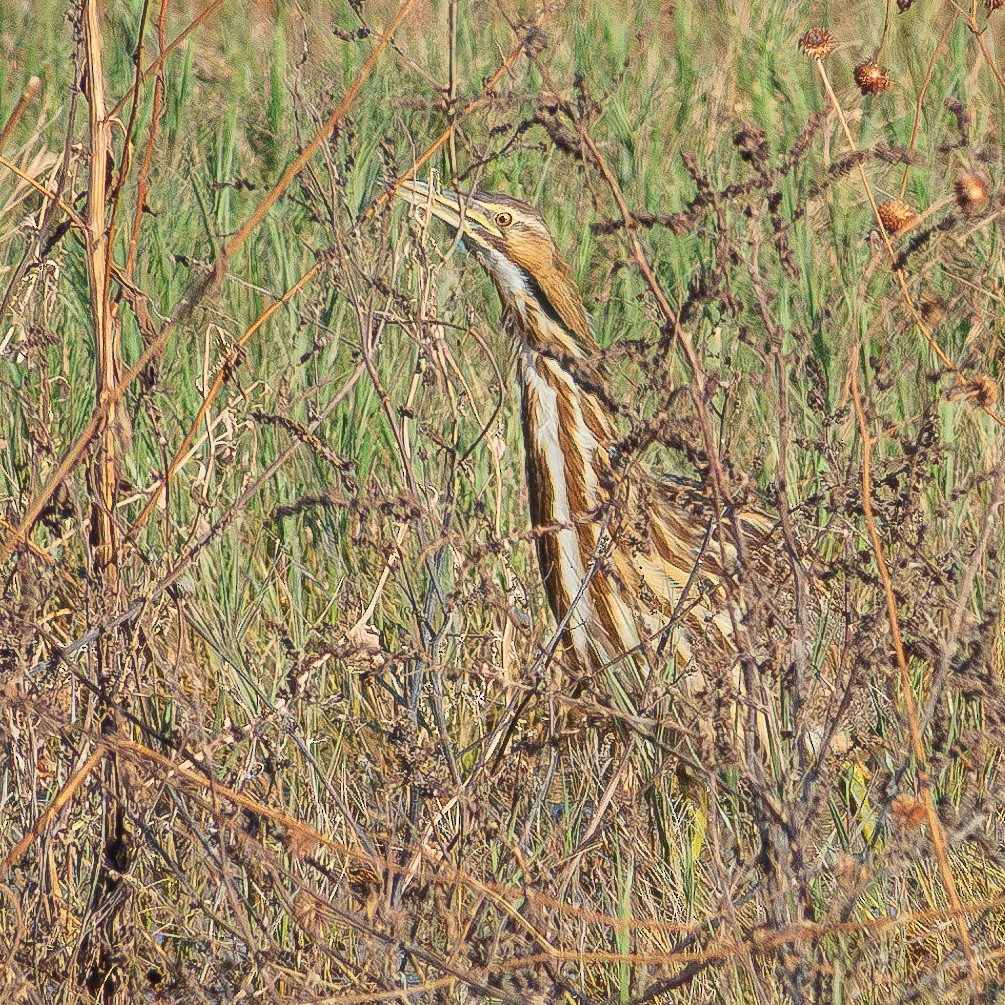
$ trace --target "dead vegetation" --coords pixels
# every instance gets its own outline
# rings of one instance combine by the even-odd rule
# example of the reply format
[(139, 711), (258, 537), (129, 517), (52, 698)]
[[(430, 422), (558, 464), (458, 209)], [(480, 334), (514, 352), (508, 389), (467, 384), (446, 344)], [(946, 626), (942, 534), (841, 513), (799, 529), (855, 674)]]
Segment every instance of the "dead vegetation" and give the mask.
[[(691, 44), (662, 11), (623, 13), (637, 36), (617, 35), (617, 16), (556, 6), (522, 14), (447, 6), (412, 26), (412, 0), (381, 16), (356, 5), (334, 11), (332, 31), (292, 10), (277, 14), (267, 94), (241, 103), (220, 3), (182, 14), (163, 2), (110, 22), (87, 0), (71, 16), (74, 71), (52, 126), (31, 83), (0, 133), (1, 319), (0, 704), (0, 997), (13, 1002), (172, 1001), (831, 1002), (995, 1001), (1005, 983), (1002, 745), (1002, 418), (998, 398), (1002, 193), (998, 119), (953, 80), (950, 44), (968, 52), (971, 85), (996, 109), (1005, 88), (978, 11), (904, 9), (895, 48), (888, 16), (866, 61), (836, 25), (769, 24), (786, 45), (774, 107), (741, 67), (776, 59), (756, 27), (721, 51), (731, 93), (697, 47), (673, 86), (710, 110), (674, 121), (658, 75)], [(537, 201), (578, 275), (604, 349), (595, 362), (623, 424), (624, 445), (670, 477), (691, 479), (724, 512), (753, 503), (779, 514), (778, 545), (796, 584), (797, 603), (782, 605), (743, 558), (733, 586), (746, 611), (736, 659), (747, 699), (743, 750), (702, 737), (717, 696), (690, 708), (661, 664), (648, 720), (619, 713), (599, 679), (565, 687), (529, 531), (509, 355), (491, 290), (438, 233), (390, 209), (394, 180), (430, 166)], [(824, 584), (826, 617), (797, 598), (809, 581)], [(589, 61), (622, 46), (628, 54), (610, 75)], [(132, 24), (131, 50), (114, 40), (110, 25)], [(471, 42), (490, 30), (500, 46), (488, 56)], [(923, 67), (908, 84), (896, 63)]]

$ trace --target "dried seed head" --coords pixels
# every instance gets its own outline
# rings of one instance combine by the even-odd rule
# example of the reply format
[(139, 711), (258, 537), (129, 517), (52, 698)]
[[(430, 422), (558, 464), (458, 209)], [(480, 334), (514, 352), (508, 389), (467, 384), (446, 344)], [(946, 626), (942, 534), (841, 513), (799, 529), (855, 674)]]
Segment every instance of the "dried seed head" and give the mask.
[(947, 316), (947, 306), (944, 300), (936, 294), (928, 293), (922, 297), (919, 307), (922, 319), (929, 328), (936, 328)]
[(833, 36), (828, 30), (818, 27), (813, 27), (800, 38), (799, 45), (804, 54), (816, 60), (821, 60), (827, 57), (833, 50), (835, 45)]
[(1005, 0), (984, 0), (984, 4), (986, 11), (989, 15), (1005, 6)]
[(903, 13), (907, 12), (914, 4), (915, 0), (897, 0), (897, 5), (900, 12)]
[(956, 179), (954, 188), (957, 204), (965, 214), (973, 214), (981, 212), (988, 205), (990, 198), (990, 192), (987, 180), (981, 175), (975, 172), (964, 171)]
[(884, 228), (891, 233), (896, 233), (908, 226), (917, 219), (917, 215), (911, 206), (899, 198), (886, 201), (879, 205), (878, 212)]
[(995, 404), (999, 396), (998, 386), (994, 379), (987, 375), (981, 373), (970, 381), (968, 387), (968, 394), (979, 406), (987, 408)]
[(870, 59), (861, 63), (854, 68), (854, 80), (864, 95), (874, 95), (892, 89), (894, 85), (886, 68)]
[(891, 800), (890, 808), (891, 814), (902, 827), (908, 830), (914, 830), (920, 828), (925, 822), (927, 815), (923, 803), (913, 796), (905, 794), (899, 794)]
[(995, 380), (986, 374), (979, 374), (963, 384), (958, 384), (950, 390), (949, 395), (950, 400), (965, 400), (970, 401), (982, 408), (989, 408), (995, 404), (999, 397), (999, 389)]

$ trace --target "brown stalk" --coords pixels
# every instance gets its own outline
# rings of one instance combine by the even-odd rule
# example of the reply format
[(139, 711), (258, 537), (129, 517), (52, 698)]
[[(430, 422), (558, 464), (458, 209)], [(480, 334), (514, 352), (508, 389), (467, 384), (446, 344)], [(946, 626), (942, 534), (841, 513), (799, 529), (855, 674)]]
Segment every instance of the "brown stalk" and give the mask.
[[(458, 4), (457, 0), (449, 0), (447, 15), (448, 53), (448, 77), (447, 96), (448, 118), (452, 119), (455, 114), (455, 104), (457, 92), (457, 14)], [(448, 151), (448, 161), (451, 177), (457, 175), (456, 135), (452, 133)]]
[(7, 560), (21, 541), (26, 539), (39, 516), (60, 484), (74, 469), (97, 432), (104, 424), (108, 414), (132, 383), (161, 352), (176, 325), (174, 320), (167, 321), (133, 367), (126, 372), (116, 386), (99, 401), (90, 419), (58, 464), (45, 487), (29, 506), (19, 525), (6, 536), (0, 549), (0, 563)]
[[(33, 541), (27, 540), (26, 545), (33, 556), (41, 560), (46, 564), (50, 566), (55, 565), (56, 561), (47, 551), (39, 547)], [(0, 530), (7, 532), (13, 532), (15, 529), (13, 525), (0, 516)]]
[[(100, 403), (114, 395), (117, 378), (117, 342), (110, 298), (110, 274), (107, 253), (109, 237), (106, 224), (108, 165), (111, 158), (111, 126), (106, 114), (102, 60), (102, 41), (96, 0), (86, 0), (84, 11), (85, 54), (90, 136), (90, 176), (86, 215), (86, 255), (96, 359), (96, 400)], [(116, 448), (115, 433), (116, 409), (114, 401), (108, 406), (100, 431), (100, 445), (93, 469), (92, 537), (94, 569), (102, 577), (106, 597), (115, 597), (118, 579), (116, 537), (113, 517), (116, 498)]]
[(41, 82), (38, 76), (32, 76), (29, 80), (9, 119), (0, 131), (0, 153), (12, 135), (29, 103), (37, 96), (41, 89)]
[(61, 199), (58, 194), (49, 190), (15, 164), (6, 158), (0, 156), (0, 165), (8, 170), (33, 188), (40, 194), (56, 204), (60, 210), (64, 212), (76, 228), (80, 231), (82, 236), (86, 236), (87, 226), (84, 220), (77, 214), (75, 210)]
[[(131, 277), (134, 270), (148, 187), (150, 169), (159, 129), (164, 89), (163, 63), (157, 69), (155, 78), (151, 122), (137, 184), (137, 199), (129, 245), (129, 250), (125, 267), (125, 274)], [(166, 22), (169, 0), (162, 0), (157, 22), (158, 41), (162, 54), (167, 50), (166, 39)], [(139, 81), (135, 85), (138, 91)]]
[(917, 766), (919, 784), (944, 888), (956, 921), (975, 992), (979, 994), (983, 983), (949, 862), (944, 831), (933, 801), (925, 751), (899, 623), (898, 611), (891, 577), (884, 557), (881, 540), (874, 519), (872, 505), (871, 460), (872, 441), (858, 385), (857, 350), (850, 362), (850, 386), (863, 447), (862, 474), (862, 495), (864, 516), (884, 590), (890, 627), (900, 676), (901, 689), (908, 721), (912, 750)]
[[(900, 675), (902, 695), (907, 715), (913, 753), (917, 764), (919, 784), (946, 896), (955, 915), (960, 939), (975, 994), (979, 994), (983, 983), (965, 919), (962, 913), (955, 881), (948, 859), (945, 835), (934, 805), (926, 765), (926, 757), (899, 624), (898, 610), (891, 577), (883, 554), (882, 545), (873, 516), (871, 494), (871, 441), (866, 417), (858, 385), (858, 357), (857, 349), (850, 360), (850, 386), (863, 447), (862, 490), (864, 515), (886, 598), (888, 618)], [(910, 312), (940, 359), (950, 367), (958, 380), (966, 381), (937, 344), (922, 319), (909, 293), (903, 271), (895, 268), (894, 273)], [(852, 150), (858, 149), (822, 62), (816, 64), (847, 141)], [(858, 172), (891, 260), (895, 262), (895, 255), (862, 164), (858, 163)], [(985, 412), (1005, 426), (1001, 418), (985, 408)]]
[(15, 865), (34, 840), (39, 836), (49, 820), (64, 807), (101, 760), (109, 753), (105, 746), (98, 746), (90, 755), (83, 765), (75, 772), (37, 819), (14, 846), (0, 864), (0, 881), (6, 879), (10, 869)]
[(64, 455), (42, 492), (31, 502), (15, 532), (6, 536), (0, 549), (0, 564), (6, 561), (22, 539), (26, 538), (38, 517), (59, 485), (74, 468), (97, 431), (109, 425), (108, 418), (127, 388), (163, 350), (169, 336), (180, 321), (188, 317), (195, 305), (225, 273), (233, 256), (296, 175), (290, 171), (295, 164), (299, 172), (306, 160), (304, 153), (309, 150), (313, 153), (345, 114), (375, 65), (377, 58), (389, 42), (393, 31), (401, 22), (414, 0), (404, 0), (390, 28), (383, 35), (353, 81), (343, 100), (302, 154), (284, 174), (241, 230), (226, 246), (214, 268), (210, 282), (201, 280), (194, 283), (171, 318), (165, 322), (135, 364), (118, 383), (105, 389), (90, 420)]
[[(111, 124), (106, 114), (102, 57), (103, 42), (96, 0), (84, 0), (83, 27), (90, 141), (90, 176), (85, 218), (86, 256), (92, 321), (94, 330), (96, 401), (113, 400), (119, 371), (117, 321), (113, 316), (110, 295), (110, 236), (107, 218), (111, 148)], [(116, 780), (103, 791), (103, 827), (104, 847), (89, 910), (102, 919), (94, 934), (80, 942), (78, 959), (90, 992), (100, 991), (102, 1001), (115, 1000), (118, 987), (111, 964), (114, 926), (122, 903), (113, 896), (119, 881), (104, 863), (110, 849), (124, 846), (120, 806), (123, 795)], [(117, 428), (120, 413), (112, 402), (99, 429), (99, 445), (92, 462), (90, 525), (93, 571), (98, 580), (106, 610), (115, 611), (119, 593), (118, 536), (114, 517), (118, 485)], [(114, 634), (105, 634), (97, 646), (97, 678), (106, 717), (102, 727), (114, 732), (118, 727), (116, 713), (119, 686)], [(118, 779), (113, 765), (110, 775)]]
[(213, 2), (192, 20), (189, 24), (161, 53), (139, 76), (138, 80), (125, 92), (109, 113), (109, 119), (117, 117), (127, 103), (131, 99), (135, 88), (153, 73), (160, 73), (169, 57), (177, 50), (190, 34), (207, 21), (220, 10), (224, 4), (225, 0), (213, 0)]

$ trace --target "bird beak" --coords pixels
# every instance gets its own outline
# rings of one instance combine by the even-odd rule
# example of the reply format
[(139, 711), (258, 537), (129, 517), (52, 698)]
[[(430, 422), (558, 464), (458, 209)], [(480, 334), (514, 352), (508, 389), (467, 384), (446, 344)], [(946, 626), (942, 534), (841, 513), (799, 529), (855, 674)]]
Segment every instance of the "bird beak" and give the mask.
[(460, 195), (455, 192), (438, 192), (420, 181), (408, 180), (401, 183), (397, 189), (397, 194), (415, 207), (425, 210), (464, 236), (481, 243), (481, 237), (486, 233), (501, 239), (502, 233), (494, 222), (492, 212), (482, 205), (476, 196)]

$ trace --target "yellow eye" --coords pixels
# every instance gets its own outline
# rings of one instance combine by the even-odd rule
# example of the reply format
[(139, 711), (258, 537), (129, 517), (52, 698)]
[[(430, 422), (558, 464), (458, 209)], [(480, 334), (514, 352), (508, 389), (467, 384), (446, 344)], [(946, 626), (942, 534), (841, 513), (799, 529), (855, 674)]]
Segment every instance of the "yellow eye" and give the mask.
[(495, 221), (498, 226), (503, 228), (508, 227), (512, 224), (513, 218), (511, 213), (503, 211), (496, 214)]

